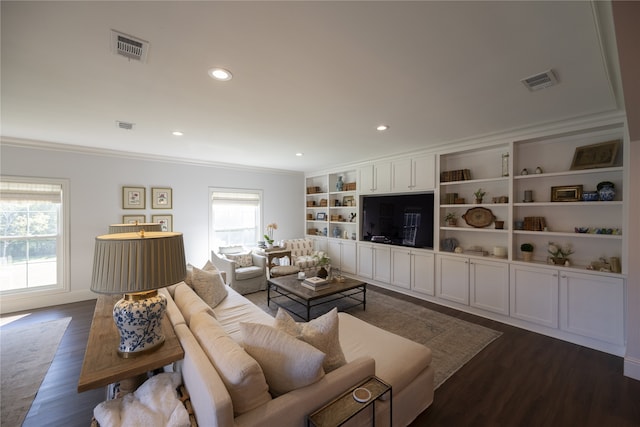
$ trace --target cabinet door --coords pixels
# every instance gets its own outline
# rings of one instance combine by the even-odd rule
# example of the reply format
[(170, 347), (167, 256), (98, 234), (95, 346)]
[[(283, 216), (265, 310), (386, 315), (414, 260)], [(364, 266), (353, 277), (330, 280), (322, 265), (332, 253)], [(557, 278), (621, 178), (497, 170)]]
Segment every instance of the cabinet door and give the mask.
[(470, 305), (476, 307), (486, 310), (506, 315), (509, 315), (509, 265), (506, 263), (481, 260), (470, 260)]
[(558, 271), (553, 269), (529, 267), (512, 264), (510, 272), (510, 315), (515, 318), (554, 328), (558, 328)]
[(362, 277), (372, 279), (373, 277), (373, 246), (369, 244), (358, 244), (357, 248), (358, 270), (357, 274)]
[(387, 193), (391, 191), (391, 162), (386, 162), (384, 163), (378, 163), (374, 165), (374, 173), (375, 193)]
[(355, 242), (341, 242), (341, 252), (342, 272), (345, 273), (356, 274), (356, 246)]
[(560, 328), (569, 332), (597, 339), (606, 342), (618, 345), (624, 345), (624, 279), (570, 272), (561, 272), (560, 285)]
[(374, 246), (374, 279), (386, 283), (391, 283), (391, 261), (390, 248), (385, 246)]
[(438, 286), (438, 297), (444, 299), (467, 305), (469, 304), (469, 263), (468, 258), (443, 256), (438, 256), (437, 272), (438, 278), (437, 282)]
[(435, 188), (435, 155), (431, 154), (432, 155), (426, 155), (414, 158), (412, 164), (412, 190), (429, 190)]
[(391, 283), (396, 286), (408, 289), (411, 289), (411, 251), (407, 249), (391, 249), (391, 264), (392, 278)]
[(411, 268), (411, 282), (413, 290), (430, 295), (435, 295), (435, 288), (434, 281), (435, 277), (434, 270), (434, 254), (429, 252), (412, 251)]
[(361, 194), (369, 194), (375, 192), (374, 173), (374, 167), (371, 163), (371, 165), (362, 166), (359, 170), (359, 176), (358, 187)]
[(412, 161), (409, 157), (408, 159), (395, 160), (392, 165), (392, 192), (406, 192), (412, 190), (413, 184)]

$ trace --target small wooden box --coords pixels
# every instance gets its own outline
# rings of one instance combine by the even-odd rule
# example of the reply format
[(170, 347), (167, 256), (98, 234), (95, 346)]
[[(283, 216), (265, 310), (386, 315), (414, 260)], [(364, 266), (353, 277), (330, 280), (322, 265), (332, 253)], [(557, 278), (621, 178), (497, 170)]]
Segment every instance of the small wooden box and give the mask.
[(307, 187), (307, 194), (313, 194), (320, 193), (321, 191), (320, 187), (318, 186), (314, 186), (310, 187)]
[(348, 183), (344, 183), (343, 188), (344, 191), (355, 191), (356, 189), (356, 184), (355, 182), (352, 182)]

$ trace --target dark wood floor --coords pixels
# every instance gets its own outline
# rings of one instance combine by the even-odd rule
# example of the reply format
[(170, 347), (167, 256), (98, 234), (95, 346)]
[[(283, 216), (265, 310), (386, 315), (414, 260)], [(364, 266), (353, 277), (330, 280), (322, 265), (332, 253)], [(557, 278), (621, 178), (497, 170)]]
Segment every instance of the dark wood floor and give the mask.
[[(443, 384), (435, 393), (434, 404), (416, 419), (412, 426), (448, 427), (475, 426), (551, 426), (611, 427), (640, 426), (640, 382), (623, 376), (623, 359), (617, 357), (426, 302), (397, 294), (392, 294), (440, 312), (503, 332), (502, 336), (492, 343)], [(76, 389), (94, 307), (95, 300), (39, 310), (15, 323), (35, 322), (71, 316), (72, 320), (23, 426), (88, 426), (93, 407), (105, 399), (104, 390), (96, 390), (78, 394)]]

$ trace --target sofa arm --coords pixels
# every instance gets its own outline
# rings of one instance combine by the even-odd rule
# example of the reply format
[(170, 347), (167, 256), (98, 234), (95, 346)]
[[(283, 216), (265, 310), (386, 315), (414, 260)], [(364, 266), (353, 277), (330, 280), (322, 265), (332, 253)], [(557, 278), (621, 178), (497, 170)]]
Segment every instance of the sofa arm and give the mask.
[(243, 414), (235, 418), (235, 425), (243, 427), (256, 426), (302, 427), (306, 425), (306, 417), (345, 391), (375, 374), (375, 360), (367, 356), (362, 356), (327, 374), (319, 381), (311, 385), (286, 393), (249, 412)]
[(229, 283), (235, 276), (236, 262), (227, 259), (219, 256), (213, 251), (211, 251), (211, 260), (215, 267), (223, 274), (223, 278), (225, 279), (225, 283)]
[(266, 257), (255, 253), (251, 253), (252, 258), (253, 266), (257, 266), (262, 268), (266, 268)]

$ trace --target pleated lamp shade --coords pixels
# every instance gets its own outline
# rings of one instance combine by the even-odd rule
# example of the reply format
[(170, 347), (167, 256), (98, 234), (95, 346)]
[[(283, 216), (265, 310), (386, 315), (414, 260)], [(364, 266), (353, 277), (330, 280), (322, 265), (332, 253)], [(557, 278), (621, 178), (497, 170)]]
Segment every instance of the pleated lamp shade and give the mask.
[(145, 232), (158, 231), (158, 232), (162, 231), (162, 224), (158, 223), (128, 223), (124, 224), (110, 224), (108, 234), (121, 233), (138, 232), (143, 229)]
[(183, 280), (186, 275), (186, 265), (184, 251), (183, 234), (176, 232), (131, 232), (125, 233), (108, 234), (96, 237), (93, 271), (91, 286), (91, 290), (97, 293), (114, 294), (123, 294), (150, 291), (174, 284)]

